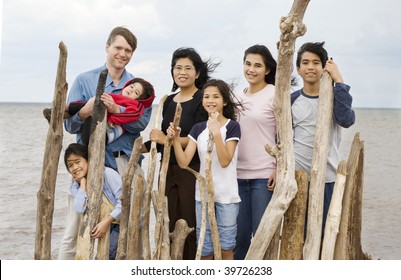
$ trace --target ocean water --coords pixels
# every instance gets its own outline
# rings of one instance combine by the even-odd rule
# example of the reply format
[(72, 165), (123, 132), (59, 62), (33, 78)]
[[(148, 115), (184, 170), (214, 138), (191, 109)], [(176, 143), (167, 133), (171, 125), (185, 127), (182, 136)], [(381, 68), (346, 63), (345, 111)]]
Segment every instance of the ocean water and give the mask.
[[(42, 109), (49, 104), (24, 104), (0, 103), (0, 228), (0, 259), (19, 260), (30, 260), (34, 258), (35, 235), (36, 227), (37, 195), (40, 185), (44, 151), (48, 128), (47, 122), (42, 115)], [(343, 130), (343, 138), (341, 150), (343, 159), (347, 159), (354, 135), (358, 132), (365, 145), (365, 158), (363, 204), (362, 250), (371, 255), (373, 259), (394, 259), (401, 260), (401, 150), (401, 110), (371, 109), (356, 109), (357, 123), (350, 128)], [(67, 210), (67, 192), (70, 182), (70, 177), (63, 163), (63, 151), (60, 158), (56, 189), (51, 250), (53, 259), (57, 258), (58, 248), (63, 234)], [(64, 131), (63, 147), (74, 141), (74, 136)], [(148, 140), (148, 132), (153, 122), (143, 134), (144, 140)], [(146, 155), (143, 165), (145, 174), (148, 159)]]

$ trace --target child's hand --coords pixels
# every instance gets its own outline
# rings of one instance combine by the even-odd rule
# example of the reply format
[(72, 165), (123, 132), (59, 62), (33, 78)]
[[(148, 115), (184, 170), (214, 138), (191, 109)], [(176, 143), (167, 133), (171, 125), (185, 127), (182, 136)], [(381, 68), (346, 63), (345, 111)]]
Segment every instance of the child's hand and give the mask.
[(220, 125), (217, 119), (219, 115), (219, 113), (218, 112), (214, 112), (209, 115), (208, 123), (208, 127), (213, 136), (217, 135), (215, 134), (220, 134)]
[(104, 237), (104, 236), (109, 228), (110, 224), (107, 220), (103, 220), (100, 222), (93, 228), (92, 233), (92, 237), (97, 238), (99, 238)]
[(110, 128), (114, 128), (114, 124), (110, 122), (108, 122), (108, 127)]
[(181, 128), (179, 127), (174, 127), (174, 125), (171, 121), (170, 124), (170, 125), (167, 130), (167, 138), (169, 139), (178, 138), (180, 136)]
[(86, 178), (81, 178), (80, 183), (79, 181), (80, 185), (80, 188), (84, 191), (86, 191)]
[(337, 66), (334, 62), (332, 58), (331, 58), (326, 62), (325, 69), (325, 70), (329, 72), (330, 75), (335, 83), (342, 83), (344, 82), (340, 72)]

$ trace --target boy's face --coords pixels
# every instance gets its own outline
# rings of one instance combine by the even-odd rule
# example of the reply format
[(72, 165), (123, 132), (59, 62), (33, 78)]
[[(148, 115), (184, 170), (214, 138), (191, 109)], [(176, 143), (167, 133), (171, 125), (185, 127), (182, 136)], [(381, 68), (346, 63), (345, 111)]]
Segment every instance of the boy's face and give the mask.
[(68, 157), (67, 161), (67, 165), (69, 173), (73, 176), (74, 180), (78, 182), (83, 178), (86, 177), (88, 170), (88, 164), (87, 160), (83, 157), (78, 155), (72, 154)]
[(135, 100), (139, 98), (144, 92), (144, 89), (141, 83), (135, 82), (125, 87), (122, 92), (122, 95), (132, 99)]
[(304, 52), (301, 57), (300, 66), (301, 67), (297, 67), (297, 69), (298, 74), (302, 77), (304, 83), (313, 84), (319, 83), (322, 75), (323, 73), (323, 68), (322, 63), (318, 55), (315, 54), (310, 52)]

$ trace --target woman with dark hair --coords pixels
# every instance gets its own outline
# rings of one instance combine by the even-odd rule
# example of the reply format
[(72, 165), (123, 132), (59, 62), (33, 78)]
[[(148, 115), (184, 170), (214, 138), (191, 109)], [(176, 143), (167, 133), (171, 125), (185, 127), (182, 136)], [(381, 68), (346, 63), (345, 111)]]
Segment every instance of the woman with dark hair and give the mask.
[(242, 114), (239, 115), (239, 121), (241, 128), (241, 141), (238, 146), (238, 159), (237, 170), (239, 194), (241, 199), (237, 222), (238, 226), (236, 245), (234, 252), (235, 259), (244, 259), (249, 248), (252, 237), (255, 234), (261, 219), (270, 200), (275, 186), (275, 177), (276, 163), (275, 158), (269, 155), (264, 148), (266, 144), (273, 146), (275, 145), (276, 132), (276, 125), (273, 105), (275, 94), (275, 86), (276, 62), (267, 47), (260, 45), (255, 45), (250, 47), (245, 51), (243, 61), (243, 72), (249, 86), (242, 92), (237, 95), (243, 106)]
[[(192, 48), (179, 48), (173, 53), (171, 65), (171, 74), (173, 79), (172, 94), (165, 100), (163, 108), (161, 130), (157, 129), (153, 129), (150, 133), (150, 140), (145, 143), (146, 151), (150, 150), (150, 141), (154, 141), (158, 143), (158, 151), (163, 152), (163, 146), (166, 141), (167, 130), (171, 122), (173, 121), (177, 103), (180, 103), (182, 107), (182, 112), (180, 124), (181, 129), (180, 141), (183, 148), (185, 148), (189, 140), (187, 136), (194, 124), (202, 121), (206, 121), (208, 117), (206, 112), (202, 106), (202, 93), (201, 89), (210, 78), (210, 74), (219, 65), (210, 61), (203, 61), (199, 54)], [(168, 199), (168, 210), (170, 222), (170, 233), (174, 230), (176, 221), (183, 218), (191, 228), (196, 226), (195, 209), (195, 186), (196, 180), (193, 174), (186, 170), (179, 167), (173, 151), (171, 151), (166, 180), (166, 189), (165, 194)], [(193, 231), (187, 238), (184, 246), (183, 259), (195, 259), (196, 251), (196, 235)], [(188, 165), (193, 169), (199, 172), (200, 164), (199, 157), (196, 155)]]

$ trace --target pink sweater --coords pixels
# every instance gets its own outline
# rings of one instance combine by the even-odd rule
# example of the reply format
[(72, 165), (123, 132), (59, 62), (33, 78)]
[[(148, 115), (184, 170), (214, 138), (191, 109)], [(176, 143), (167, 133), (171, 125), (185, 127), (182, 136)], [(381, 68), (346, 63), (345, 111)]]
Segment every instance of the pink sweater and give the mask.
[(269, 178), (276, 168), (276, 160), (266, 152), (264, 148), (266, 144), (273, 146), (275, 145), (276, 131), (276, 125), (273, 107), (275, 92), (275, 86), (270, 84), (259, 92), (252, 94), (241, 92), (238, 96), (244, 107), (243, 114), (239, 114), (239, 120), (241, 131), (241, 140), (238, 145), (238, 156), (237, 171), (238, 179), (254, 179)]

